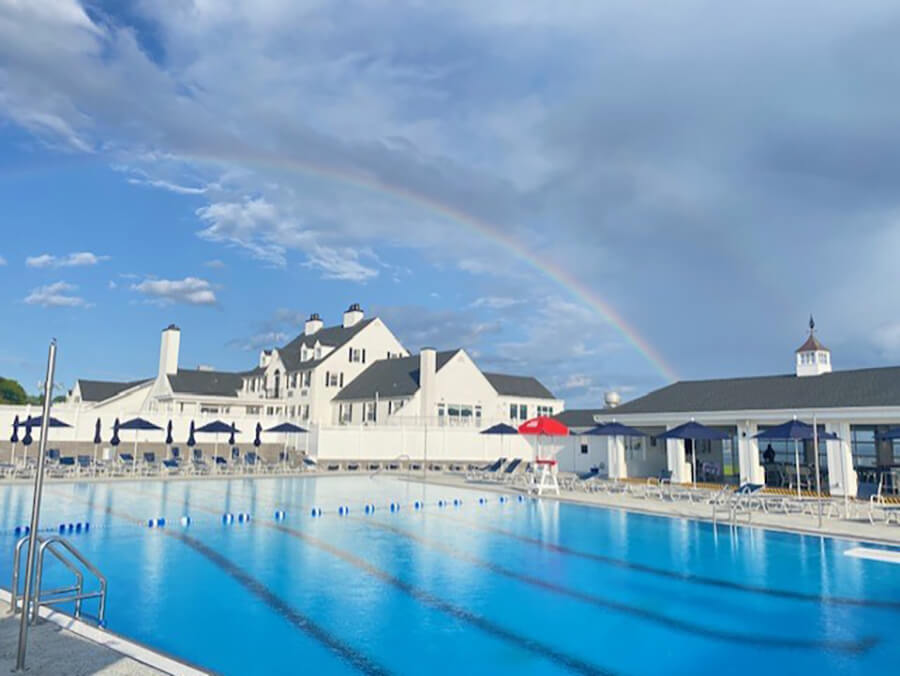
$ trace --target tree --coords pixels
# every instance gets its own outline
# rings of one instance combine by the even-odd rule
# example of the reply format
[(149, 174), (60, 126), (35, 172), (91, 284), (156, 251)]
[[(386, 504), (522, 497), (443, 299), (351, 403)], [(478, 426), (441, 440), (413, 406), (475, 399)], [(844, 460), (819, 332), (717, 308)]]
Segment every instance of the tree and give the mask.
[(11, 379), (0, 377), (0, 404), (17, 405), (21, 405), (27, 403), (28, 399), (27, 395), (24, 389), (18, 381)]

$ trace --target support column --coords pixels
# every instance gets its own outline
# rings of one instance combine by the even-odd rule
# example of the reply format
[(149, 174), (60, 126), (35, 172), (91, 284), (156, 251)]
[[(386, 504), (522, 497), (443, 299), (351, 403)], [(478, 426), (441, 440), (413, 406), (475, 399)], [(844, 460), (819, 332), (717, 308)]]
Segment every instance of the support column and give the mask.
[(857, 493), (857, 475), (853, 467), (850, 431), (850, 423), (825, 423), (826, 432), (834, 432), (840, 440), (825, 442), (827, 446), (828, 480), (831, 496), (840, 496), (855, 497)]
[(754, 437), (758, 431), (758, 427), (755, 422), (745, 421), (737, 425), (737, 452), (739, 467), (740, 483), (765, 484), (765, 471), (760, 462), (760, 458), (758, 441)]
[(607, 441), (607, 462), (609, 478), (618, 479), (623, 479), (628, 477), (624, 438), (620, 437), (606, 437)]
[[(680, 483), (691, 483), (691, 466), (686, 460), (685, 446), (683, 440), (679, 439), (666, 439), (667, 463), (667, 467), (672, 473), (671, 480), (673, 484)], [(668, 430), (672, 426), (667, 426)]]

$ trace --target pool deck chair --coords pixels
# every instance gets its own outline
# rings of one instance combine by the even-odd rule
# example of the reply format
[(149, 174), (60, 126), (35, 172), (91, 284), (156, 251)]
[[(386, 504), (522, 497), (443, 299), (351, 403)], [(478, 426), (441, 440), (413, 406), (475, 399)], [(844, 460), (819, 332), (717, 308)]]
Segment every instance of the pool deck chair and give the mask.
[(469, 472), (466, 477), (466, 481), (471, 481), (484, 480), (496, 474), (504, 464), (506, 462), (506, 458), (500, 458), (495, 461)]
[(511, 483), (515, 482), (516, 476), (519, 472), (522, 465), (522, 458), (515, 458), (506, 465), (506, 467), (495, 477), (503, 483)]
[(879, 479), (875, 493), (869, 496), (868, 516), (869, 520), (872, 524), (876, 523), (876, 517), (879, 511), (886, 525), (892, 521), (900, 526), (900, 502), (896, 502), (890, 501), (890, 497), (884, 495), (884, 474), (882, 474)]

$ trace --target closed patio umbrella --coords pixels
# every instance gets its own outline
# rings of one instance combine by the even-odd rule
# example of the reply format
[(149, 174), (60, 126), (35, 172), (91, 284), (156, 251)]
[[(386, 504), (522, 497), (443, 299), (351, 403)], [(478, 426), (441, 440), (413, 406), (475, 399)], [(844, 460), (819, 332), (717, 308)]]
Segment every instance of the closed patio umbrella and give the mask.
[(13, 423), (13, 429), (12, 434), (10, 438), (11, 447), (10, 464), (15, 466), (15, 456), (16, 446), (19, 440), (18, 435), (19, 420), (19, 416), (15, 415)]
[[(648, 435), (635, 428), (614, 421), (606, 424), (601, 424), (583, 433), (586, 435), (593, 436), (603, 436), (612, 437), (614, 441), (619, 437), (629, 437), (633, 438), (640, 437), (645, 437)], [(616, 466), (616, 478), (618, 478), (620, 468)], [(618, 465), (618, 454), (616, 454), (616, 461)]]
[(137, 453), (139, 432), (143, 430), (146, 431), (161, 431), (163, 428), (147, 420), (140, 417), (136, 417), (125, 422), (119, 425), (119, 430), (131, 430), (135, 431), (134, 447), (133, 454), (133, 473), (136, 473)]
[(701, 440), (723, 440), (731, 437), (728, 433), (705, 426), (692, 420), (656, 436), (657, 439), (675, 439), (684, 440), (689, 439), (694, 442), (694, 447), (692, 452), (693, 484), (696, 487), (696, 458), (697, 452), (696, 445), (696, 441)]
[(95, 424), (95, 431), (93, 439), (94, 448), (93, 459), (93, 468), (96, 473), (97, 460), (98, 446), (102, 443), (101, 432), (101, 419), (98, 417)]

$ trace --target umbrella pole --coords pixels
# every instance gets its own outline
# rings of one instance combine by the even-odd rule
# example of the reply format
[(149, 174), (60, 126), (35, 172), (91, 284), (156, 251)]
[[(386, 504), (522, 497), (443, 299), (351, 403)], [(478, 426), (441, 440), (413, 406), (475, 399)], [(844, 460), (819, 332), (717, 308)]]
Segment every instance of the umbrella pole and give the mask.
[(696, 469), (697, 442), (698, 440), (692, 440), (692, 473), (693, 487), (696, 488), (696, 478), (697, 474)]
[(795, 465), (797, 488), (797, 497), (800, 498), (801, 496), (800, 481), (800, 470), (799, 457), (798, 440), (794, 438), (795, 454)]
[(93, 462), (92, 467), (92, 472), (96, 477), (97, 467), (97, 459), (98, 445), (94, 444)]
[(10, 464), (15, 467), (15, 459), (16, 443), (11, 444)]
[(216, 432), (214, 438), (214, 464), (213, 469), (214, 473), (218, 473), (218, 432)]
[(818, 508), (817, 513), (818, 523), (818, 527), (822, 528), (822, 502), (821, 487), (820, 468), (818, 446), (817, 421), (815, 414), (813, 416), (813, 438), (815, 461), (816, 487)]
[(138, 432), (139, 431), (135, 430), (135, 435), (133, 455), (133, 474), (136, 475), (137, 458), (138, 440)]

